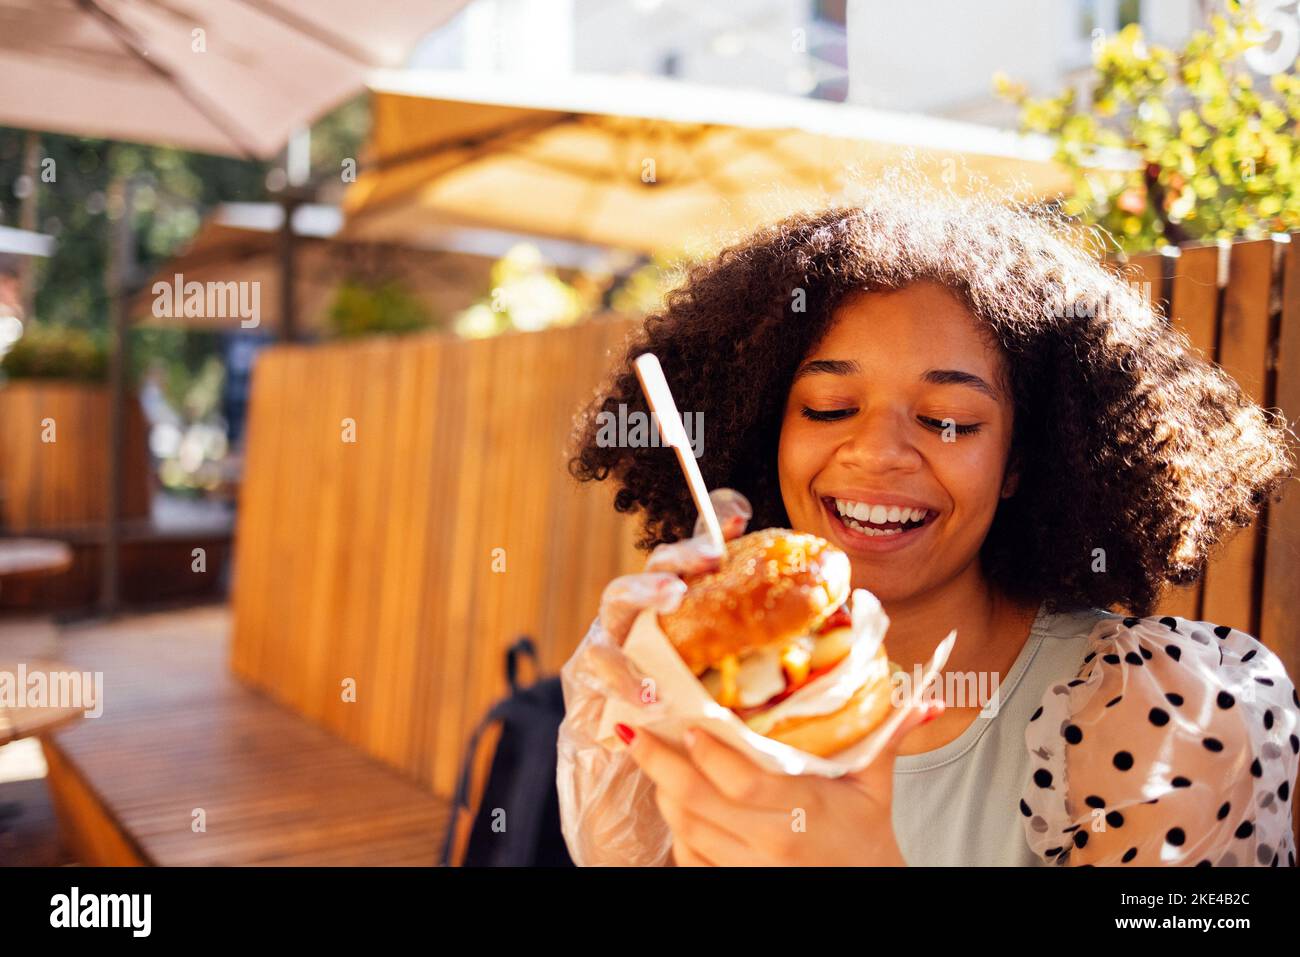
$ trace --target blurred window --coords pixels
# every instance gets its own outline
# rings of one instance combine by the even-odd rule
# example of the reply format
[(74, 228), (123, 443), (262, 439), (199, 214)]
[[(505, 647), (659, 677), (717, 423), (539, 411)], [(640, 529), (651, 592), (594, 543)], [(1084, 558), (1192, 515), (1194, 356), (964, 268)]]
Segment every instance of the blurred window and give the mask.
[(847, 0), (814, 0), (814, 15), (815, 19), (843, 26), (847, 24)]

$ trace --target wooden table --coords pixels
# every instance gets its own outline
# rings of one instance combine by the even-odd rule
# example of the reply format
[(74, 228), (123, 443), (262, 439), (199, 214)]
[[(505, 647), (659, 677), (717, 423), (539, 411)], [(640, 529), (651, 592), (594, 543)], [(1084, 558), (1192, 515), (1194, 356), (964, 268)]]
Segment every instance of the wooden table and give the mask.
[(70, 546), (61, 541), (25, 538), (0, 539), (0, 581), (6, 579), (54, 574), (67, 570), (72, 564), (73, 554)]
[[(48, 675), (71, 672), (71, 667), (49, 660), (16, 661), (0, 660), (0, 747), (21, 738), (40, 736), (76, 721), (87, 711), (95, 708), (93, 699), (82, 702), (80, 707), (64, 706), (30, 706), (24, 700), (29, 676), (38, 672)], [(0, 803), (0, 829), (5, 818), (14, 816), (22, 809), (17, 803)], [(47, 677), (47, 689), (51, 685)]]
[[(22, 700), (28, 680), (19, 681), (35, 673), (56, 674), (73, 672), (72, 668), (61, 663), (48, 660), (16, 661), (0, 660), (0, 746), (21, 738), (41, 735), (73, 722), (95, 706), (93, 700), (84, 701), (78, 706), (29, 706)], [(12, 703), (5, 692), (11, 690), (19, 699)]]

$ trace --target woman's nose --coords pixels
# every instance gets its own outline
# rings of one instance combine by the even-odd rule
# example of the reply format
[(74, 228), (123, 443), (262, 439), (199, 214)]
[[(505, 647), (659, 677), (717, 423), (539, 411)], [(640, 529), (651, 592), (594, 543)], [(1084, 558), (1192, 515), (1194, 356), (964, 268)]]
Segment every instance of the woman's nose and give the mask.
[(846, 465), (854, 465), (865, 471), (876, 472), (913, 469), (920, 463), (921, 457), (910, 436), (910, 420), (905, 414), (888, 409), (861, 412), (855, 423), (856, 427), (840, 447), (839, 454)]

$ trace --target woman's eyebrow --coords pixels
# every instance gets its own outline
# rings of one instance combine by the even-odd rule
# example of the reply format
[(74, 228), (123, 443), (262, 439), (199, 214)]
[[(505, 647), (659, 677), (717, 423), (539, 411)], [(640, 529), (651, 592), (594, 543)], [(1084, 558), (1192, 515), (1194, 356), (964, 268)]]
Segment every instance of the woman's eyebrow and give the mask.
[(823, 360), (812, 360), (805, 363), (799, 368), (794, 377), (793, 381), (797, 381), (806, 376), (818, 374), (827, 374), (841, 376), (855, 375), (861, 373), (861, 368), (857, 360), (846, 360), (827, 359)]
[(976, 389), (995, 401), (999, 399), (998, 393), (984, 379), (972, 373), (954, 369), (929, 369), (922, 376), (922, 381), (930, 384), (943, 385), (965, 385)]

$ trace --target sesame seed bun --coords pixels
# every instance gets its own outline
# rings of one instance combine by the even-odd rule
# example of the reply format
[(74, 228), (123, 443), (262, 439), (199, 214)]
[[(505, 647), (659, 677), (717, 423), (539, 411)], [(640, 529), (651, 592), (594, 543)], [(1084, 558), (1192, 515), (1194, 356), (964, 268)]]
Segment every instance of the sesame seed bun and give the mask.
[(771, 645), (783, 645), (800, 636), (811, 634), (849, 597), (851, 570), (847, 555), (817, 536), (780, 529), (763, 529), (729, 541), (726, 557), (718, 571), (685, 579), (689, 588), (676, 612), (658, 615), (659, 626), (697, 676), (729, 655), (738, 655)]

